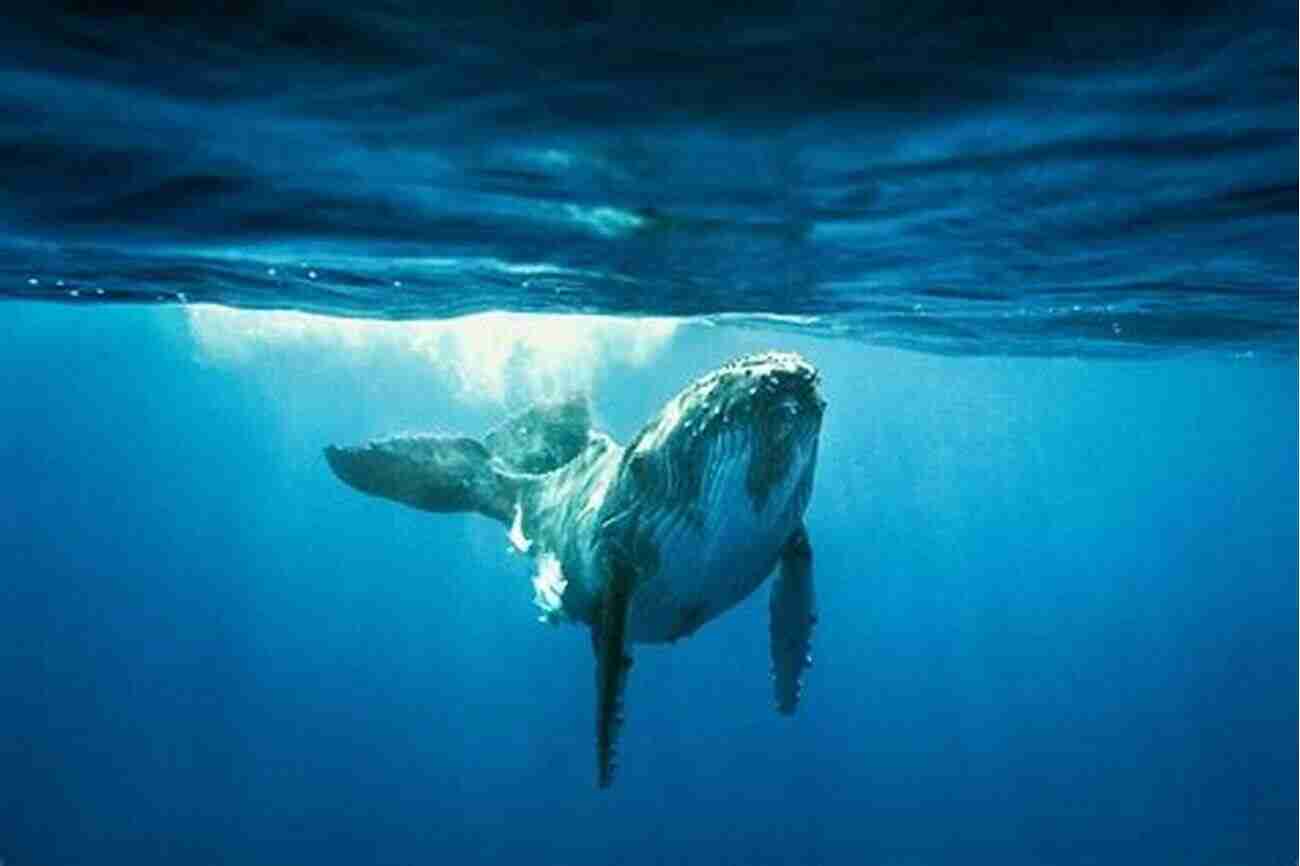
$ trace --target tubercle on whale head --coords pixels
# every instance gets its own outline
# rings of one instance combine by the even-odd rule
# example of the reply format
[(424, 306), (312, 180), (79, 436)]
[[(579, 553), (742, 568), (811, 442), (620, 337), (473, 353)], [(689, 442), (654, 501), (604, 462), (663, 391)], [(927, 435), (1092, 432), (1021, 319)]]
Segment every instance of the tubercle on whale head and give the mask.
[(812, 364), (796, 353), (770, 352), (740, 357), (721, 368), (711, 377), (716, 380), (713, 386), (714, 394), (733, 409), (743, 411), (748, 408), (758, 410), (775, 408), (788, 414), (801, 413), (820, 419), (826, 404), (819, 391), (820, 374)]
[(783, 438), (795, 432), (816, 433), (827, 404), (819, 392), (820, 375), (813, 365), (796, 353), (770, 352), (745, 356), (736, 359), (692, 384), (676, 398), (680, 416), (679, 427), (693, 436), (719, 432), (745, 425), (753, 427), (763, 434)]

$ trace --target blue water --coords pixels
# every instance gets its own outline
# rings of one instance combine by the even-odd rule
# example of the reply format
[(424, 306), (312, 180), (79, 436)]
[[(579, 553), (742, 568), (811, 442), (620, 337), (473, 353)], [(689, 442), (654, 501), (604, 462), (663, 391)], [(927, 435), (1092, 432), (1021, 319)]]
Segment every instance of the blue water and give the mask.
[[(920, 2), (888, 5), (624, 4), (241, 4), (199, 15), (137, 2), (94, 13), (75, 3), (11, 13), (0, 30), (0, 677), (0, 865), (93, 864), (865, 864), (869, 866), (1296, 863), (1298, 691), (1297, 32), (1293, 7), (1278, 3), (1002, 5)], [(487, 518), (425, 514), (359, 495), (331, 475), (320, 449), (406, 430), (480, 434), (529, 402), (584, 390), (601, 427), (624, 442), (683, 385), (736, 355), (766, 349), (798, 350), (821, 368), (828, 405), (808, 526), (818, 572), (814, 664), (796, 717), (772, 711), (766, 589), (675, 647), (636, 647), (616, 785), (595, 789), (593, 663), (586, 631), (537, 623), (528, 563)]]
[[(0, 854), (9, 863), (956, 863), (1292, 863), (1296, 853), (1297, 374), (1291, 361), (1208, 359), (1155, 362), (938, 357), (799, 335), (693, 325), (655, 336), (641, 361), (609, 348), (585, 353), (600, 423), (624, 441), (679, 385), (736, 353), (775, 346), (799, 350), (822, 366), (828, 408), (809, 527), (817, 557), (820, 617), (805, 700), (793, 720), (773, 713), (768, 678), (766, 589), (677, 647), (637, 647), (618, 782), (607, 792), (594, 788), (592, 656), (586, 631), (538, 624), (526, 562), (508, 553), (503, 528), (482, 518), (433, 516), (357, 495), (330, 475), (319, 447), (405, 429), (485, 430), (505, 408), (393, 334), (340, 341), (323, 321), (276, 329), (254, 314), (212, 318), (174, 307), (93, 311), (14, 303), (6, 308), (0, 432), (0, 681), (6, 686), (0, 743)], [(521, 387), (538, 384), (526, 362), (505, 371)], [(471, 338), (443, 346), (471, 358)]]

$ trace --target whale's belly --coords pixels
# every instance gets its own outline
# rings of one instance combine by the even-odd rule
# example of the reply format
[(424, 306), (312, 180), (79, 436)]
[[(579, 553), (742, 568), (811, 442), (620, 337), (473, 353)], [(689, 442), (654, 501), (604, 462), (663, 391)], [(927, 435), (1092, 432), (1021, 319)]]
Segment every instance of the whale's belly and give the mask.
[(635, 642), (665, 642), (684, 637), (749, 596), (773, 570), (782, 547), (802, 519), (785, 490), (770, 498), (767, 508), (756, 508), (746, 489), (747, 460), (733, 460), (727, 470), (714, 473), (711, 488), (701, 492), (701, 508), (665, 510), (643, 516), (658, 555), (655, 569), (639, 574), (628, 612), (628, 637)]

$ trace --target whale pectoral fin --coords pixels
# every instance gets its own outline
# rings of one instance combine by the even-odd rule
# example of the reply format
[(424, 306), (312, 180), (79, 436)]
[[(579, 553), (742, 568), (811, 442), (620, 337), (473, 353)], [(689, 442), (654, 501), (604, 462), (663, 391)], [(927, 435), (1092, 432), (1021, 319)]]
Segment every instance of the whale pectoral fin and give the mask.
[(425, 434), (389, 438), (354, 447), (328, 446), (324, 451), (327, 462), (338, 478), (359, 491), (399, 502), (419, 509), (436, 512), (476, 511), (504, 521), (509, 518), (519, 480), (499, 472), (491, 465), (489, 452), (482, 444), (472, 438)]
[(626, 565), (614, 564), (610, 569), (592, 628), (593, 647), (596, 658), (596, 735), (598, 770), (597, 778), (599, 787), (606, 788), (612, 783), (615, 766), (615, 749), (617, 736), (623, 720), (622, 696), (632, 661), (626, 650), (626, 621), (634, 580), (634, 571)]
[(803, 673), (811, 664), (811, 636), (816, 619), (811, 546), (805, 528), (801, 525), (791, 536), (781, 552), (778, 577), (774, 583), (770, 599), (770, 645), (776, 708), (782, 714), (794, 714), (801, 693)]

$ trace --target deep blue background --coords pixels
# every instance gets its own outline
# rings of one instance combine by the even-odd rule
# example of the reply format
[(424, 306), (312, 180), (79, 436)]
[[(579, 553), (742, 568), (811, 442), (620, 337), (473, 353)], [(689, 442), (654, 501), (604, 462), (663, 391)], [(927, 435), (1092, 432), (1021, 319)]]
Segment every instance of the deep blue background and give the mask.
[(767, 677), (766, 590), (678, 647), (637, 650), (620, 778), (608, 793), (593, 787), (592, 667), (586, 634), (535, 623), (526, 567), (487, 520), (426, 515), (354, 494), (328, 475), (319, 447), (404, 428), (485, 429), (503, 410), (461, 401), (415, 356), (327, 353), (307, 343), (268, 348), (240, 363), (211, 359), (195, 347), (180, 309), (77, 310), (7, 303), (0, 328), (0, 856), (11, 866), (93, 863), (1044, 863), (1294, 864), (1297, 760), (1297, 377), (1294, 363), (1207, 357), (1155, 363), (941, 358), (763, 331), (686, 327), (649, 367), (602, 366), (593, 398), (607, 428), (625, 438), (676, 388), (731, 354), (760, 347), (798, 348), (823, 367), (829, 404), (810, 528), (817, 554), (821, 616), (807, 697), (793, 721), (772, 712)]

